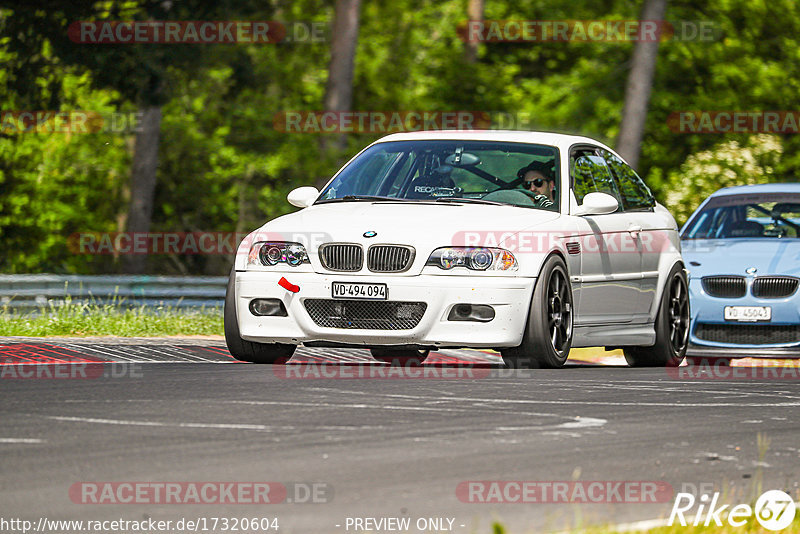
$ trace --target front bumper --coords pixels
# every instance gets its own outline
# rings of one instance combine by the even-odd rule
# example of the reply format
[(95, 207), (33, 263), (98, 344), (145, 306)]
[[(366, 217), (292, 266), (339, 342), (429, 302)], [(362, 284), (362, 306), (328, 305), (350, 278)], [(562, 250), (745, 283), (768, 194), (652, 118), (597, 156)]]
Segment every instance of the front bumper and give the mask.
[[(468, 347), (479, 348), (512, 347), (520, 344), (527, 319), (535, 278), (488, 276), (452, 276), (423, 274), (415, 276), (388, 276), (250, 271), (237, 271), (235, 277), (236, 311), (242, 338), (253, 342), (298, 344), (317, 342), (354, 346), (381, 346)], [(331, 299), (333, 281), (351, 282), (384, 283), (388, 285), (388, 301), (425, 302), (427, 307), (419, 323), (411, 329), (395, 330), (331, 328), (318, 325), (310, 316), (304, 304), (305, 299)], [(490, 322), (460, 321), (447, 320), (451, 309), (458, 304), (489, 305), (494, 309), (495, 316)], [(277, 298), (282, 301), (288, 313), (287, 317), (253, 315), (249, 309), (250, 302), (257, 298)], [(277, 284), (283, 276), (301, 289), (293, 294)]]
[[(769, 329), (800, 329), (800, 297), (796, 294), (790, 297), (771, 299), (757, 298), (750, 294), (737, 298), (724, 298), (712, 296), (704, 291), (700, 278), (690, 281), (690, 295), (692, 315), (691, 332), (687, 353), (689, 357), (730, 358), (800, 358), (800, 335), (792, 339), (784, 338), (777, 342), (770, 342)], [(724, 320), (724, 310), (726, 306), (767, 306), (771, 308), (772, 318), (767, 322), (740, 322)], [(717, 334), (709, 335), (716, 328)], [(758, 334), (760, 329), (764, 334)]]
[(800, 358), (800, 346), (786, 347), (757, 347), (736, 345), (718, 346), (709, 346), (690, 343), (687, 349), (686, 357), (711, 358), (758, 358), (773, 359)]

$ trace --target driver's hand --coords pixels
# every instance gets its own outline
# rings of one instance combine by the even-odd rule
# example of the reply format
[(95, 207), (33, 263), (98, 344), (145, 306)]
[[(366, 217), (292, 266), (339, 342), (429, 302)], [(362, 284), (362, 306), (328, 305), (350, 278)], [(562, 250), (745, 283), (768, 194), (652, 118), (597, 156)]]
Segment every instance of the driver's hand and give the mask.
[(546, 195), (540, 194), (536, 194), (533, 199), (535, 204), (539, 207), (548, 208), (553, 206), (554, 202), (549, 199)]

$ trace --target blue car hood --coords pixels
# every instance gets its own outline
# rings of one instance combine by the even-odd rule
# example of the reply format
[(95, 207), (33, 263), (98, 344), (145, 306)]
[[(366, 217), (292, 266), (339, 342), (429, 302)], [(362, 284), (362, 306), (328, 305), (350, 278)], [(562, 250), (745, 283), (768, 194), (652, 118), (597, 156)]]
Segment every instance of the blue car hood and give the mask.
[[(753, 267), (757, 269), (756, 276), (776, 274), (800, 276), (800, 239), (788, 238), (759, 238), (753, 239), (740, 238), (736, 239), (718, 239), (686, 240), (682, 241), (682, 254), (693, 279), (709, 275), (727, 274), (746, 275), (745, 270)], [(693, 266), (692, 262), (701, 264)]]

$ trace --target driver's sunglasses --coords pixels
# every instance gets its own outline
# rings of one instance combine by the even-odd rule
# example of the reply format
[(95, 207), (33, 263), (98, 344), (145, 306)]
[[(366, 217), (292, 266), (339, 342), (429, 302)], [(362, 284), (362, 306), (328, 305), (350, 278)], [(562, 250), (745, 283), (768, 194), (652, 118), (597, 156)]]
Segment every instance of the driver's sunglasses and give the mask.
[(526, 188), (530, 188), (531, 184), (536, 187), (541, 187), (545, 182), (545, 180), (540, 178), (533, 179), (535, 180), (525, 182)]

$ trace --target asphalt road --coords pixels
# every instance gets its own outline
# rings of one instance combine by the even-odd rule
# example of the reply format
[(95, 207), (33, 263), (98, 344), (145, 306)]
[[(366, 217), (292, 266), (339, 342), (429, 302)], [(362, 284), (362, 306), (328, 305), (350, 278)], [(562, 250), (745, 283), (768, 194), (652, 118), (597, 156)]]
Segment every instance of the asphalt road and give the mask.
[[(169, 341), (162, 353), (147, 344), (51, 343), (46, 349), (1, 342), (0, 419), (0, 518), (85, 520), (206, 519), (207, 532), (223, 532), (207, 521), (216, 517), (278, 518), (281, 533), (354, 533), (353, 518), (410, 518), (413, 533), (420, 518), (452, 519), (451, 532), (489, 532), (492, 521), (500, 521), (513, 533), (557, 531), (581, 524), (631, 522), (668, 516), (675, 492), (705, 484), (725, 493), (730, 502), (749, 502), (757, 482), (765, 489), (783, 489), (796, 494), (800, 477), (800, 392), (797, 379), (698, 380), (660, 370), (632, 369), (610, 365), (571, 365), (564, 369), (519, 373), (499, 369), (496, 358), (479, 353), (451, 353), (482, 366), (431, 365), (425, 376), (410, 378), (380, 374), (372, 378), (352, 378), (375, 369), (340, 363), (352, 354), (351, 360), (369, 360), (362, 352), (332, 351), (323, 371), (308, 364), (269, 367), (233, 363), (218, 343)], [(558, 504), (469, 502), (457, 489), (466, 481), (652, 481), (672, 488), (660, 502)], [(275, 482), (289, 489), (285, 500), (271, 504), (93, 503), (74, 489), (78, 483), (209, 482)], [(18, 377), (19, 361), (40, 362), (49, 354), (53, 361), (87, 362), (113, 360), (124, 364), (90, 364), (85, 377)], [(317, 502), (297, 504), (315, 484)], [(327, 361), (324, 353), (304, 353), (306, 361)]]

